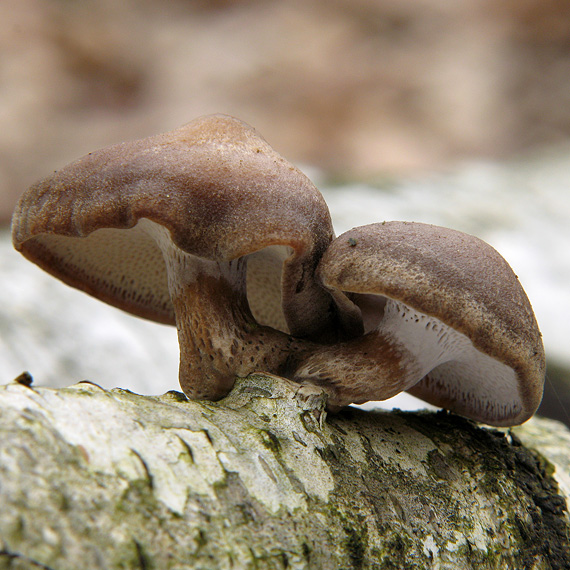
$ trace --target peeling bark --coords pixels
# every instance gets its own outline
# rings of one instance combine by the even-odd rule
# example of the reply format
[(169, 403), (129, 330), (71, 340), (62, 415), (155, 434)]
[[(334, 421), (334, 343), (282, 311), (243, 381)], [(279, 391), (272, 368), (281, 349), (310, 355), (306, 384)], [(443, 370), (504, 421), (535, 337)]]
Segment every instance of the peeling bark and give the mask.
[(332, 568), (462, 569), (467, 568), (568, 568), (570, 557), (568, 501), (570, 494), (570, 433), (562, 424), (537, 418), (514, 430), (488, 429), (446, 412), (372, 412), (349, 408), (336, 415), (325, 415), (323, 393), (273, 377), (257, 375), (239, 380), (231, 394), (219, 403), (191, 402), (175, 391), (160, 397), (141, 396), (119, 389), (107, 391), (87, 382), (63, 389), (35, 388), (16, 383), (0, 386), (0, 568), (101, 569)]

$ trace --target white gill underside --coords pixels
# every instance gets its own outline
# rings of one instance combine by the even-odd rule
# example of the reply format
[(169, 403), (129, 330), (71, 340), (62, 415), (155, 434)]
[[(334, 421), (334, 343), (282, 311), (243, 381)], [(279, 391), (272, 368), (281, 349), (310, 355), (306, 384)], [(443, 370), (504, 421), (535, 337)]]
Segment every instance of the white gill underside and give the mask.
[[(284, 332), (289, 332), (282, 309), (282, 270), (285, 259), (291, 255), (291, 248), (284, 246), (270, 246), (247, 256), (247, 279), (246, 284), (248, 302), (253, 315), (257, 322)], [(236, 269), (237, 264), (220, 263), (203, 259), (181, 251), (173, 245), (168, 230), (162, 226), (147, 219), (141, 219), (136, 226), (144, 231), (153, 238), (167, 260), (178, 265), (177, 271), (184, 273), (183, 280), (192, 280), (199, 272), (208, 274), (217, 277), (223, 276), (230, 277), (230, 272)], [(176, 288), (175, 283), (170, 283), (170, 288)]]
[(487, 402), (491, 400), (495, 401), (498, 408), (519, 406), (518, 382), (514, 371), (506, 365), (476, 349), (468, 337), (454, 330), (437, 319), (415, 311), (402, 303), (390, 299), (386, 302), (382, 319), (377, 325), (377, 329), (388, 335), (411, 351), (415, 355), (419, 369), (420, 379), (427, 375), (447, 386), (448, 394), (460, 396), (467, 395), (474, 401)]
[(289, 332), (282, 308), (282, 274), (284, 261), (291, 255), (292, 249), (286, 246), (271, 246), (248, 256), (247, 287), (247, 295), (250, 308), (255, 319), (259, 323), (287, 333)]
[(82, 238), (51, 234), (42, 234), (37, 238), (65, 271), (61, 278), (66, 282), (65, 275), (79, 276), (87, 291), (111, 304), (139, 316), (148, 309), (159, 319), (166, 319), (171, 316), (171, 306), (164, 266), (163, 257), (152, 238), (137, 226), (128, 230), (112, 228), (99, 229)]
[(234, 279), (234, 273), (239, 271), (239, 262), (234, 262), (223, 263), (202, 258), (179, 249), (173, 242), (168, 229), (143, 217), (136, 226), (151, 236), (162, 253), (168, 276), (168, 284), (171, 295), (175, 295), (184, 289), (185, 285), (193, 282), (200, 276), (210, 276), (217, 279), (225, 278), (231, 281)]

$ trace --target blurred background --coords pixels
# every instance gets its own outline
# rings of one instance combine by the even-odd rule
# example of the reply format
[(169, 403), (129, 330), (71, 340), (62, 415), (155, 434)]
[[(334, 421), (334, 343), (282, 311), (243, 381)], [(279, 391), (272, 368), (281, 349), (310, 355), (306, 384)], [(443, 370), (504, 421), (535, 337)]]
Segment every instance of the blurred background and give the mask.
[(569, 422), (570, 392), (567, 386), (570, 290), (570, 3), (553, 0), (171, 0), (4, 0), (0, 5), (0, 225), (5, 229), (0, 247), (0, 381), (7, 381), (27, 367), (44, 385), (69, 384), (85, 377), (108, 387), (118, 385), (153, 393), (176, 388), (176, 338), (172, 330), (130, 319), (83, 297), (42, 275), (11, 250), (8, 231), (10, 216), (18, 196), (37, 179), (88, 152), (105, 145), (168, 130), (204, 114), (223, 111), (254, 125), (281, 154), (308, 172), (326, 196), (338, 232), (372, 221), (404, 219), (437, 223), (477, 234), (500, 250), (519, 275), (536, 310), (549, 356), (548, 413)]

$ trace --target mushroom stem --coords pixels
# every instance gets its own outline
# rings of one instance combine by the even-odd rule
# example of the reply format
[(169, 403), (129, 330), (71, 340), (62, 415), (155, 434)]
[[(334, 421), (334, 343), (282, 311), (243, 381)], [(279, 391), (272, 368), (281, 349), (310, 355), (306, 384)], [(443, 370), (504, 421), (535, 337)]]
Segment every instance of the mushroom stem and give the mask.
[(244, 376), (255, 371), (267, 371), (280, 374), (293, 344), (291, 337), (274, 329), (258, 325), (250, 312), (245, 291), (245, 260), (240, 259), (226, 264), (202, 260), (193, 260), (192, 271), (198, 266), (205, 270), (192, 277), (187, 274), (183, 277), (179, 272), (171, 290), (177, 325), (180, 349), (180, 361), (179, 378), (183, 391), (193, 399), (218, 399), (227, 394), (233, 386), (236, 376)]
[(153, 235), (162, 251), (167, 270), (169, 291), (174, 309), (180, 349), (179, 379), (182, 390), (189, 398), (216, 400), (226, 395), (233, 386), (236, 376), (244, 376), (256, 371), (285, 375), (294, 362), (313, 345), (272, 328), (258, 324), (250, 310), (246, 291), (247, 258), (240, 258), (226, 262), (208, 260), (182, 251), (173, 244), (167, 235), (167, 230), (147, 220), (142, 222), (146, 229)]
[(466, 336), (454, 330), (437, 319), (415, 311), (403, 303), (388, 299), (382, 306), (381, 317), (376, 319), (375, 327), (361, 337), (339, 344), (320, 348), (308, 357), (294, 373), (295, 381), (322, 385), (329, 393), (329, 408), (333, 410), (341, 408), (351, 403), (362, 403), (369, 400), (384, 400), (412, 387), (438, 366), (452, 360), (460, 360), (472, 343)]
[(413, 385), (419, 380), (412, 355), (401, 345), (378, 331), (374, 331), (356, 339), (339, 344), (323, 347), (309, 356), (294, 373), (293, 379), (300, 384), (308, 383), (320, 386), (328, 393), (328, 408), (332, 411), (336, 411), (352, 403), (363, 403), (370, 400), (382, 400), (392, 397), (403, 390), (402, 386)]

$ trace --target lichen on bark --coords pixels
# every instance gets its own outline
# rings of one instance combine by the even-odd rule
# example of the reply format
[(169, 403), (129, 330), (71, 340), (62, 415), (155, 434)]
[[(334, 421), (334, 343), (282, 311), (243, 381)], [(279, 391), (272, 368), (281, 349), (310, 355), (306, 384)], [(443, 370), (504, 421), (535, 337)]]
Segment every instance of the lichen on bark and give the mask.
[(566, 469), (562, 459), (570, 433), (561, 425), (537, 419), (514, 431), (489, 429), (445, 412), (369, 412), (352, 408), (327, 416), (323, 393), (272, 376), (255, 375), (239, 380), (228, 397), (217, 403), (188, 401), (176, 391), (158, 397), (140, 396), (120, 389), (107, 391), (87, 382), (59, 390), (12, 384), (0, 387), (0, 569), (24, 567), (64, 570), (80, 568), (178, 568), (403, 568), (567, 568), (569, 552)]

